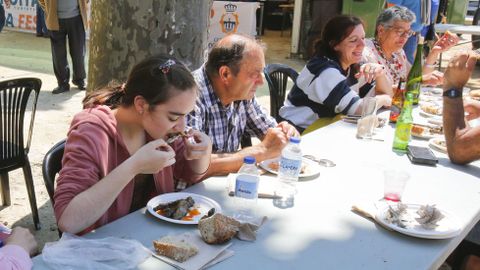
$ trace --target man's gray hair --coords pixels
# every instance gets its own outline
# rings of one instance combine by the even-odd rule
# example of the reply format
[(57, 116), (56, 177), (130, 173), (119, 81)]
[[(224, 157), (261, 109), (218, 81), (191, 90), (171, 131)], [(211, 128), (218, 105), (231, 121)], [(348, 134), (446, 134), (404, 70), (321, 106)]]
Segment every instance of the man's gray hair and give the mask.
[(412, 11), (405, 7), (399, 6), (392, 6), (382, 11), (379, 15), (377, 19), (376, 24), (375, 37), (377, 34), (377, 29), (379, 25), (381, 25), (385, 27), (391, 27), (395, 21), (401, 21), (405, 22), (412, 23), (416, 20), (416, 16), (415, 15)]

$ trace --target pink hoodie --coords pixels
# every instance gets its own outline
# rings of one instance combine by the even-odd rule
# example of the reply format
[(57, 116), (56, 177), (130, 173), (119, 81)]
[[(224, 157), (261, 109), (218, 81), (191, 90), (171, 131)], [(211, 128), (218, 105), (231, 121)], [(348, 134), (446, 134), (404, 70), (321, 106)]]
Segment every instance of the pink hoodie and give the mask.
[[(75, 196), (92, 186), (103, 178), (130, 156), (121, 136), (117, 129), (117, 121), (111, 109), (106, 106), (98, 106), (80, 112), (73, 118), (69, 132), (62, 163), (62, 169), (59, 174), (54, 195), (54, 212), (58, 220), (69, 203)], [(175, 191), (174, 179), (190, 183), (197, 183), (203, 175), (194, 174), (184, 157), (184, 144), (182, 140), (177, 140), (172, 147), (176, 153), (176, 163), (154, 175), (156, 195)], [(82, 234), (115, 220), (128, 214), (131, 207), (134, 185), (132, 180), (121, 192), (105, 214), (94, 224), (80, 233)]]
[(0, 269), (5, 270), (27, 270), (32, 268), (32, 261), (29, 256), (29, 255), (24, 249), (19, 246), (15, 245), (6, 245), (0, 249)]

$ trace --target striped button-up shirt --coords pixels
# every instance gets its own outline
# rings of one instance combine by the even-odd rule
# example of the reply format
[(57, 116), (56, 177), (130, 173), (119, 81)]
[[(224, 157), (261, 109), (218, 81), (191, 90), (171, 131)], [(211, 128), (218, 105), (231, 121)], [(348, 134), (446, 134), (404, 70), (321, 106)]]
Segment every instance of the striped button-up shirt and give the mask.
[(274, 118), (268, 115), (265, 110), (258, 103), (254, 97), (252, 100), (244, 100), (236, 101), (226, 106), (223, 105), (215, 92), (203, 66), (192, 73), (199, 88), (199, 96), (197, 100), (195, 108), (187, 117), (187, 124), (194, 128), (207, 134), (212, 139), (213, 153), (226, 153), (238, 151), (242, 135), (246, 133), (261, 138), (266, 134), (268, 128), (277, 126), (277, 124)]

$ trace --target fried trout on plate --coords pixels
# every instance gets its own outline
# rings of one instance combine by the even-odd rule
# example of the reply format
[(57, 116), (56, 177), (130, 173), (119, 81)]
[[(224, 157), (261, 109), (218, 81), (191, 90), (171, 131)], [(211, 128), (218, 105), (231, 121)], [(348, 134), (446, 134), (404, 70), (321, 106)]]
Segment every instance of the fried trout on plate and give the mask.
[(189, 197), (170, 202), (164, 204), (160, 204), (154, 208), (152, 209), (156, 212), (166, 217), (178, 220), (180, 220), (186, 216), (189, 212), (189, 209), (194, 206), (195, 202), (192, 197), (189, 196)]

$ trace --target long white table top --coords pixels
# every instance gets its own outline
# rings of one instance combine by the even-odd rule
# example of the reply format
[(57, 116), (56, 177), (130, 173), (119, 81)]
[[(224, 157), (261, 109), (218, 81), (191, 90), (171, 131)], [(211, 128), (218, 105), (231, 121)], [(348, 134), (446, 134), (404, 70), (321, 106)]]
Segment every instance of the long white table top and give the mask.
[(448, 24), (435, 24), (435, 31), (441, 33), (443, 33), (447, 31), (458, 34), (465, 34), (480, 35), (480, 26), (478, 25), (468, 25)]
[[(298, 193), (292, 208), (282, 209), (275, 207), (271, 199), (258, 199), (258, 214), (268, 216), (269, 220), (260, 230), (254, 243), (233, 240), (234, 244), (229, 248), (236, 252), (234, 256), (214, 266), (217, 269), (437, 269), (461, 241), (480, 218), (480, 162), (465, 166), (458, 166), (451, 163), (446, 155), (435, 152), (440, 161), (436, 167), (431, 167), (411, 164), (407, 156), (392, 152), (393, 128), (388, 125), (385, 129), (385, 141), (363, 141), (355, 138), (356, 128), (354, 124), (340, 121), (336, 123), (313, 132), (303, 137), (301, 142), (304, 153), (333, 160), (338, 166), (330, 168), (321, 168), (320, 176), (297, 183)], [(455, 214), (462, 227), (461, 234), (455, 238), (443, 240), (428, 240), (406, 236), (396, 232), (388, 231), (351, 211), (351, 206), (360, 202), (373, 202), (383, 197), (383, 180), (382, 169), (390, 167), (400, 168), (409, 172), (411, 176), (404, 193), (403, 199), (404, 203), (435, 204), (440, 208)], [(142, 209), (109, 224), (87, 235), (88, 238), (100, 238), (108, 236), (137, 239), (149, 248), (153, 240), (165, 235), (197, 230), (195, 226), (173, 224), (154, 218)], [(231, 197), (226, 196), (225, 177), (213, 177), (188, 189), (187, 192), (202, 194), (216, 200), (227, 214), (233, 213), (236, 207)], [(172, 269), (172, 267), (152, 257), (138, 267), (138, 269)], [(34, 269), (48, 269), (38, 255), (34, 260)], [(428, 141), (414, 141), (413, 144), (426, 145)]]

